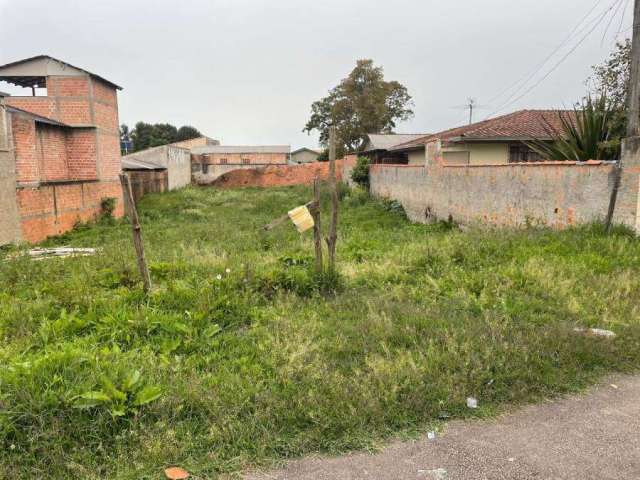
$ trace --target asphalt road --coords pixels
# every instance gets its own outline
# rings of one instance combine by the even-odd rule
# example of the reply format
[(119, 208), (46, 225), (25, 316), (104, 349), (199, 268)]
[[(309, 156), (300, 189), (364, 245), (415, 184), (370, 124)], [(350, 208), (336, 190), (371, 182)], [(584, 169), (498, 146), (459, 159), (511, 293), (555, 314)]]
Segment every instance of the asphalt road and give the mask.
[(606, 382), (584, 394), (531, 406), (489, 421), (452, 421), (433, 441), (425, 437), (415, 441), (393, 443), (377, 454), (359, 453), (337, 458), (311, 457), (291, 462), (281, 470), (251, 473), (244, 476), (248, 480), (373, 480), (424, 479), (428, 480), (573, 479), (579, 480), (594, 479), (640, 479), (640, 376), (610, 377)]

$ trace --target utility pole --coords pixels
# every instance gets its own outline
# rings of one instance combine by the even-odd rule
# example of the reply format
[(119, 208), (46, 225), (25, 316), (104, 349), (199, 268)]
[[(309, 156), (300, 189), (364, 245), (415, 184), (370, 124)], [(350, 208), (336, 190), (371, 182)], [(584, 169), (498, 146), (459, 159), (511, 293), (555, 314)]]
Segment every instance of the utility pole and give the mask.
[(469, 124), (471, 125), (473, 122), (473, 111), (475, 103), (475, 101), (473, 98), (469, 98), (468, 100), (469, 116)]
[(628, 116), (627, 137), (638, 137), (640, 133), (639, 125), (640, 127), (640, 0), (635, 0), (633, 24), (633, 32), (631, 56), (631, 66), (628, 105)]
[(631, 67), (628, 96), (627, 101), (627, 127), (626, 138), (623, 142), (621, 155), (616, 165), (614, 173), (614, 183), (610, 199), (605, 228), (608, 234), (611, 229), (616, 205), (617, 197), (621, 182), (624, 156), (633, 153), (638, 156), (637, 145), (626, 145), (632, 148), (626, 149), (625, 142), (630, 142), (640, 136), (640, 0), (634, 0), (633, 35), (632, 39), (631, 60)]

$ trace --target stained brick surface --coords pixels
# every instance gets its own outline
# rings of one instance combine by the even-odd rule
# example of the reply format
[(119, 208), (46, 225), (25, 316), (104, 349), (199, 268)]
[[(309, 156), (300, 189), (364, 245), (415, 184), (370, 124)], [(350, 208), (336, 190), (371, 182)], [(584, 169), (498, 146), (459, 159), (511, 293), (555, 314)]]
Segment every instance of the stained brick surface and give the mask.
[(11, 121), (17, 180), (16, 197), (23, 239), (34, 242), (70, 230), (78, 221), (88, 221), (100, 213), (100, 203), (103, 198), (114, 197), (118, 199), (115, 215), (123, 215), (121, 186), (118, 177), (121, 167), (118, 131), (117, 93), (115, 89), (99, 80), (88, 76), (47, 77), (47, 97), (8, 97), (6, 103), (26, 111), (55, 120), (73, 127), (56, 126), (37, 121), (33, 116), (21, 113), (11, 113)]

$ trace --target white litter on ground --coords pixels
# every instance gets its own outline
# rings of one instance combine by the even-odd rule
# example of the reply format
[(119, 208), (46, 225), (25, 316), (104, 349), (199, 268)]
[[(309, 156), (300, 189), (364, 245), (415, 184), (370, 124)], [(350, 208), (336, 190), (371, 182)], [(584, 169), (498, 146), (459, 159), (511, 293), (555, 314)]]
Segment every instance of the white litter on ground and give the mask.
[(436, 438), (436, 434), (435, 431), (429, 431), (427, 434), (427, 438), (430, 440), (434, 440)]
[(429, 479), (436, 480), (447, 480), (447, 471), (442, 468), (431, 470), (418, 470), (418, 475), (423, 476)]
[(574, 328), (574, 332), (590, 336), (602, 337), (603, 338), (614, 338), (618, 335), (615, 332), (608, 330), (597, 328), (587, 328), (589, 329), (581, 328)]
[(472, 397), (468, 397), (466, 401), (467, 407), (473, 409), (479, 408), (478, 407), (478, 402), (476, 398)]
[(83, 248), (61, 247), (55, 248), (39, 248), (28, 250), (26, 253), (34, 260), (42, 260), (47, 258), (75, 256), (88, 256), (95, 255), (96, 251), (96, 248)]

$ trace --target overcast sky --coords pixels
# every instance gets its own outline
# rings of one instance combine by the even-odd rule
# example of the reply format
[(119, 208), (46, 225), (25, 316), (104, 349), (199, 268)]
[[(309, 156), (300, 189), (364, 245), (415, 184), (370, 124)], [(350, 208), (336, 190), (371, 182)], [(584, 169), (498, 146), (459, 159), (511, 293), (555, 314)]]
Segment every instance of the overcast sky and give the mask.
[[(290, 144), (294, 147), (317, 145), (317, 136), (302, 133), (313, 101), (322, 97), (352, 70), (357, 58), (370, 58), (384, 68), (386, 78), (404, 83), (415, 101), (415, 118), (396, 127), (399, 133), (433, 132), (465, 123), (467, 114), (459, 107), (471, 96), (485, 108), (478, 110), (477, 121), (492, 113), (508, 99), (509, 93), (493, 98), (530, 73), (565, 40), (596, 3), (596, 7), (573, 36), (523, 89), (523, 94), (576, 46), (575, 51), (536, 88), (519, 100), (504, 107), (502, 113), (522, 108), (548, 108), (570, 106), (584, 95), (591, 66), (606, 59), (616, 40), (630, 35), (632, 0), (399, 0), (380, 2), (369, 0), (208, 0), (204, 1), (131, 0), (0, 0), (0, 64), (39, 54), (47, 54), (106, 77), (124, 88), (119, 94), (120, 122), (132, 125), (137, 121), (190, 124), (226, 144)], [(0, 90), (17, 93), (16, 89), (0, 82)], [(597, 20), (609, 8), (609, 16), (597, 24)]]

